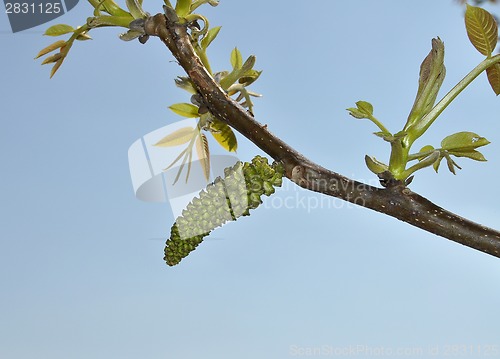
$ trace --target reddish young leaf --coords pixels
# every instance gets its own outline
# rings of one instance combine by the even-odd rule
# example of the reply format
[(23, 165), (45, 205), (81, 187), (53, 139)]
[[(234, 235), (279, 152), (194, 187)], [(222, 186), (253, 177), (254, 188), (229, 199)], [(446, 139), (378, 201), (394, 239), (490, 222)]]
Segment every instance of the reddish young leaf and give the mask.
[(500, 94), (500, 64), (496, 62), (496, 64), (490, 67), (486, 70), (487, 74), (488, 80), (493, 90), (497, 96)]
[(495, 49), (498, 39), (498, 25), (496, 22), (494, 17), (487, 11), (481, 8), (467, 5), (465, 16), (465, 23), (468, 36), (471, 42), (480, 53), (486, 56), (490, 56)]

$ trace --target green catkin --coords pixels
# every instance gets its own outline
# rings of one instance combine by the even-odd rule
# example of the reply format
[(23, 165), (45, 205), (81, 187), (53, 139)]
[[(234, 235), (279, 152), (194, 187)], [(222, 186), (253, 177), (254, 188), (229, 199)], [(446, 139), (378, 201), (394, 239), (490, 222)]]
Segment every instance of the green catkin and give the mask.
[(256, 156), (251, 163), (245, 162), (237, 162), (234, 166), (224, 169), (224, 178), (217, 178), (203, 190), (187, 206), (172, 227), (170, 237), (166, 243), (164, 259), (169, 266), (173, 266), (177, 264), (200, 244), (211, 231), (227, 222), (250, 214), (250, 209), (256, 209), (262, 202), (262, 195), (269, 196), (275, 192), (275, 187), (281, 187), (284, 171), (283, 167), (280, 163), (274, 162), (270, 166), (266, 157)]

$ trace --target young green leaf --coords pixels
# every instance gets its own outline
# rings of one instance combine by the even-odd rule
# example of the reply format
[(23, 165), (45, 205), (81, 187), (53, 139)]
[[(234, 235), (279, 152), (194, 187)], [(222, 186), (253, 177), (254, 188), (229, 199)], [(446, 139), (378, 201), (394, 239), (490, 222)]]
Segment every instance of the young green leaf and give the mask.
[(59, 69), (63, 62), (65, 57), (62, 57), (55, 63), (51, 70), (50, 77), (51, 79), (57, 71)]
[(500, 64), (498, 63), (497, 63), (492, 66), (486, 69), (488, 80), (493, 90), (497, 96), (500, 94)]
[(39, 52), (35, 58), (36, 59), (53, 51), (62, 47), (66, 44), (66, 41), (62, 40), (60, 40), (46, 47)]
[(42, 65), (52, 63), (54, 63), (64, 58), (65, 55), (62, 53), (57, 53), (55, 54), (50, 56), (44, 59), (42, 63), (41, 63)]
[(453, 151), (455, 150), (460, 151), (465, 151), (472, 150), (479, 147), (484, 146), (490, 143), (487, 139), (476, 134), (471, 132), (460, 132), (449, 136), (442, 140), (441, 144), (442, 150)]
[(483, 154), (481, 152), (474, 150), (470, 150), (466, 151), (449, 151), (449, 155), (450, 154), (457, 157), (465, 157), (473, 160), (480, 161), (487, 161)]
[[(105, 0), (99, 2), (103, 8), (103, 10), (113, 16), (120, 16), (120, 17), (129, 15), (129, 13), (128, 13), (119, 6), (118, 5), (114, 0)], [(140, 2), (138, 3), (142, 5), (142, 1), (138, 1)]]
[[(164, 168), (163, 171), (166, 171), (174, 166), (180, 159), (184, 157), (184, 159), (188, 156), (188, 152), (191, 152), (192, 150), (192, 146), (187, 146), (189, 147), (184, 148), (174, 160), (167, 166), (169, 167)], [(179, 170), (174, 183), (177, 182), (178, 178), (179, 177), (182, 170), (183, 165), (182, 165)]]
[(369, 119), (374, 116), (373, 115), (373, 106), (369, 103), (365, 101), (357, 101), (356, 104), (357, 108), (348, 108), (347, 111), (349, 111), (350, 115), (356, 118), (357, 119)]
[(202, 5), (207, 3), (212, 6), (214, 7), (218, 5), (219, 4), (219, 0), (194, 0), (191, 6), (191, 11), (195, 10), (197, 8)]
[(445, 154), (444, 158), (446, 159), (448, 168), (450, 172), (451, 172), (455, 175), (456, 175), (455, 168), (459, 169), (463, 169), (455, 162), (454, 162), (452, 158), (447, 154)]
[(179, 129), (161, 139), (161, 140), (154, 144), (154, 146), (162, 147), (166, 147), (177, 146), (186, 143), (191, 140), (194, 134), (195, 129), (190, 127), (186, 127)]
[(192, 94), (196, 94), (197, 92), (195, 88), (193, 83), (189, 77), (178, 76), (176, 80), (175, 78), (175, 82), (176, 86)]
[(221, 28), (221, 26), (216, 26), (218, 27), (211, 28), (204, 37), (201, 42), (201, 45), (202, 49), (206, 50), (216, 37), (218, 34)]
[(430, 145), (425, 145), (427, 146), (422, 147), (418, 153), (410, 154), (408, 157), (408, 161), (411, 161), (416, 160), (421, 161), (427, 158), (433, 153), (435, 149), (434, 147)]
[(379, 174), (388, 170), (388, 166), (385, 164), (377, 160), (373, 157), (371, 157), (367, 155), (365, 155), (365, 162), (369, 170), (375, 174)]
[[(128, 28), (129, 25), (134, 18), (130, 16), (122, 17), (114, 16), (103, 15), (94, 17), (87, 19), (87, 25), (91, 28), (101, 27), (106, 26), (114, 26)], [(135, 32), (140, 32), (136, 30), (130, 30), (130, 32), (134, 31)]]
[(242, 65), (241, 66), (241, 71), (242, 75), (247, 73), (250, 72), (255, 64), (256, 60), (256, 56), (252, 55), (245, 61), (246, 62)]
[(196, 140), (196, 147), (197, 153), (203, 172), (205, 179), (208, 181), (210, 174), (210, 157), (209, 146), (208, 141), (206, 137), (203, 133), (199, 133), (199, 135)]
[(180, 17), (184, 17), (189, 14), (191, 5), (191, 0), (177, 0), (176, 7), (175, 5), (175, 10), (178, 16)]
[(138, 0), (125, 0), (127, 8), (134, 19), (146, 18), (147, 14), (143, 11), (142, 7)]
[(249, 74), (252, 74), (253, 66), (255, 65), (256, 57), (252, 54), (242, 65), (241, 53), (235, 48), (236, 51), (233, 50), (231, 57), (231, 62), (234, 68), (230, 73), (226, 75), (220, 80), (219, 84), (223, 89), (228, 90), (230, 86), (240, 79), (240, 78), (245, 77)]
[[(405, 125), (404, 129), (408, 130), (416, 123), (428, 113), (430, 112), (434, 105), (439, 91), (445, 77), (446, 71), (444, 64), (444, 43), (438, 38), (434, 38), (432, 41), (432, 47), (429, 53), (420, 65), (419, 83), (416, 97), (412, 108)], [(422, 134), (414, 134), (417, 136)]]
[(245, 74), (245, 76), (239, 78), (238, 82), (244, 86), (248, 86), (255, 82), (260, 76), (262, 72), (263, 71), (259, 71), (252, 69)]
[(489, 57), (495, 49), (498, 39), (498, 25), (496, 22), (494, 17), (487, 11), (481, 8), (468, 5), (466, 7), (465, 22), (467, 33), (470, 40), (474, 47), (482, 54)]
[[(420, 151), (418, 152), (424, 154), (428, 153), (432, 151), (434, 151), (434, 147), (431, 145), (427, 145), (423, 147), (422, 147)], [(419, 157), (418, 160), (420, 161), (424, 158), (426, 157)]]
[(212, 123), (208, 129), (211, 133), (215, 140), (225, 149), (230, 152), (236, 152), (237, 148), (237, 140), (235, 135), (233, 131), (230, 126), (223, 122), (217, 119), (213, 119)]
[(200, 116), (198, 112), (198, 107), (188, 103), (179, 103), (172, 105), (168, 108), (171, 110), (175, 113), (181, 116), (188, 118), (196, 118)]
[(140, 31), (134, 30), (128, 30), (128, 31), (119, 35), (119, 38), (123, 41), (131, 41), (136, 39), (143, 35), (144, 33)]
[(240, 69), (242, 66), (242, 56), (239, 50), (235, 47), (231, 52), (230, 61), (233, 68), (234, 69)]
[(438, 172), (440, 165), (441, 162), (443, 158), (443, 156), (441, 156), (433, 163), (433, 167), (436, 173), (438, 173)]
[(72, 26), (64, 24), (58, 24), (50, 27), (45, 31), (44, 35), (49, 36), (58, 36), (73, 32), (75, 30)]

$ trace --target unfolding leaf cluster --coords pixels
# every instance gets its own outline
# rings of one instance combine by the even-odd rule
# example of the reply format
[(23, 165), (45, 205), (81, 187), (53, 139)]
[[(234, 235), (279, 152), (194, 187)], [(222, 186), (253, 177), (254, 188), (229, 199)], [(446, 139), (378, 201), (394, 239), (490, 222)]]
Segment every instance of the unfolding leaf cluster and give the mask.
[(441, 143), (441, 148), (435, 148), (430, 145), (425, 146), (417, 153), (410, 153), (411, 148), (415, 141), (423, 135), (451, 101), (482, 71), (486, 70), (490, 85), (496, 94), (500, 94), (500, 55), (492, 56), (498, 41), (498, 26), (493, 16), (484, 9), (467, 5), (465, 17), (465, 23), (468, 36), (473, 45), (486, 59), (458, 84), (441, 100), (437, 102), (437, 97), (446, 74), (446, 69), (444, 65), (444, 43), (438, 38), (432, 39), (432, 49), (421, 64), (417, 94), (405, 125), (402, 130), (393, 134), (374, 116), (373, 106), (365, 101), (356, 101), (356, 107), (347, 109), (352, 116), (358, 119), (367, 119), (373, 122), (380, 130), (374, 134), (391, 144), (391, 153), (388, 165), (370, 156), (364, 156), (367, 167), (381, 178), (382, 185), (386, 185), (388, 177), (408, 184), (417, 170), (432, 166), (437, 172), (443, 159), (446, 161), (448, 169), (454, 174), (460, 167), (452, 157), (464, 157), (478, 161), (486, 161), (485, 157), (477, 149), (488, 144), (489, 141), (473, 132), (464, 131), (447, 136)]

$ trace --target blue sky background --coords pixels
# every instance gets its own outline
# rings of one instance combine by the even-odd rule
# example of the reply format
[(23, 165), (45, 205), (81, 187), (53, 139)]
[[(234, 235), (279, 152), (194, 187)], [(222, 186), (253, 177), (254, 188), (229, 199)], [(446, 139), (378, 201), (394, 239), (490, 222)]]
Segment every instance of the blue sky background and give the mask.
[[(0, 262), (0, 357), (12, 359), (49, 358), (54, 359), (281, 358), (314, 356), (367, 358), (382, 357), (423, 358), (500, 357), (500, 260), (435, 236), (378, 213), (303, 191), (286, 182), (275, 198), (305, 198), (323, 208), (305, 208), (300, 200), (290, 208), (273, 208), (273, 197), (251, 215), (218, 230), (177, 267), (167, 267), (162, 260), (164, 243), (174, 219), (168, 205), (140, 202), (134, 197), (127, 160), (128, 147), (141, 136), (180, 119), (166, 108), (173, 103), (189, 100), (187, 94), (173, 87), (173, 77), (183, 74), (164, 46), (154, 37), (145, 45), (117, 40), (118, 28), (91, 32), (94, 40), (76, 44), (56, 76), (49, 81), (49, 68), (32, 59), (41, 48), (56, 40), (41, 36), (47, 25), (12, 35), (5, 14), (0, 16), (1, 129), (0, 134), (1, 191)], [(376, 184), (374, 176), (364, 167), (365, 153), (386, 160), (389, 146), (371, 134), (376, 130), (370, 123), (351, 118), (345, 110), (359, 100), (371, 101), (377, 116), (392, 131), (402, 128), (416, 93), (419, 65), (430, 49), (431, 38), (439, 35), (446, 45), (447, 77), (442, 88), (442, 95), (483, 58), (468, 42), (463, 23), (463, 8), (450, 0), (388, 1), (222, 1), (219, 7), (202, 9), (214, 25), (224, 26), (210, 53), (213, 69), (229, 68), (229, 51), (237, 45), (245, 56), (257, 54), (257, 68), (265, 70), (253, 89), (265, 96), (256, 101), (255, 114), (268, 128), (314, 161), (350, 177)], [(482, 150), (489, 161), (483, 164), (460, 158), (462, 169), (455, 177), (443, 169), (438, 176), (430, 169), (418, 173), (410, 188), (440, 205), (463, 216), (495, 228), (500, 228), (497, 183), (500, 172), (499, 103), (483, 75), (446, 111), (419, 145), (436, 145), (450, 133), (467, 130), (483, 135), (493, 143)], [(74, 10), (52, 23), (82, 24), (92, 9), (83, 1)], [(240, 136), (238, 157), (248, 161), (260, 151)], [(145, 8), (152, 13), (161, 11), (161, 2), (146, 2)]]

